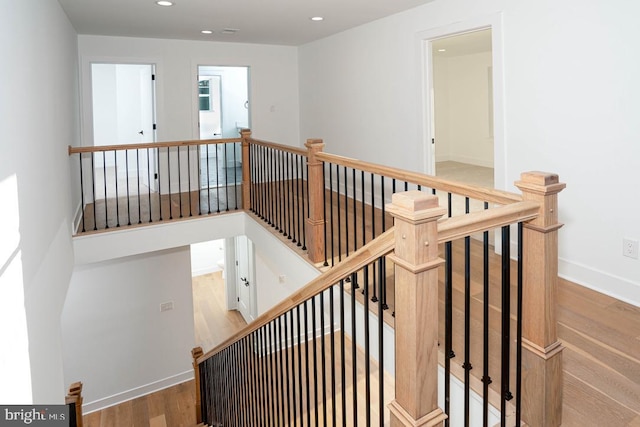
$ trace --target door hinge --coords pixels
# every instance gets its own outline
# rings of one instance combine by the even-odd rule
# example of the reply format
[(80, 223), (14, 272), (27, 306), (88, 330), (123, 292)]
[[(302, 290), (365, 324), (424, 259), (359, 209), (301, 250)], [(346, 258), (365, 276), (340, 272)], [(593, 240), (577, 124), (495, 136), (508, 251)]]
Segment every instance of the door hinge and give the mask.
[(157, 130), (157, 126), (154, 122), (153, 126), (153, 130)]
[(431, 144), (435, 144), (435, 138), (432, 138), (431, 142), (433, 143)]
[(240, 300), (240, 298), (238, 296), (237, 299), (238, 303)]
[(158, 174), (156, 173), (154, 173), (154, 179), (158, 180), (156, 179), (158, 179)]
[(237, 266), (239, 265), (238, 260), (235, 261), (235, 262), (236, 267)]
[(156, 79), (156, 78), (155, 74), (152, 74), (151, 77), (152, 81), (155, 81)]

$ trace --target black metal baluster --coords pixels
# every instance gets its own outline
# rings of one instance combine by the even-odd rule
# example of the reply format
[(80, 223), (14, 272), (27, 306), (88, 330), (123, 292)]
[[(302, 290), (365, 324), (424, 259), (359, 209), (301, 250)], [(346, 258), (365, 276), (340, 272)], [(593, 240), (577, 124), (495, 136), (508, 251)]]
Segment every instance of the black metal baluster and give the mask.
[(501, 425), (505, 425), (506, 415), (506, 402), (512, 399), (512, 396), (509, 385), (510, 381), (509, 377), (510, 369), (510, 227), (505, 225), (502, 229), (502, 301), (501, 314), (502, 324), (501, 332), (502, 336), (501, 355)]
[[(464, 340), (464, 362), (462, 366), (465, 372), (464, 375), (464, 425), (469, 427), (470, 417), (470, 373), (472, 366), (470, 359), (470, 355), (471, 317), (471, 257), (470, 255), (471, 249), (470, 245), (471, 241), (471, 236), (466, 236), (464, 240), (465, 250), (464, 260), (465, 270), (465, 297)], [(465, 197), (465, 213), (468, 214), (470, 209), (469, 203), (470, 203), (469, 197)]]
[(279, 385), (279, 392), (281, 401), (280, 404), (281, 421), (284, 426), (285, 423), (285, 407), (287, 403), (287, 398), (285, 394), (285, 383), (284, 385), (285, 374), (283, 356), (283, 350), (282, 343), (283, 339), (282, 328), (282, 315), (275, 320), (277, 320), (278, 354), (278, 359), (279, 367), (278, 371)]
[(300, 423), (301, 427), (304, 423), (304, 392), (303, 383), (306, 381), (303, 377), (302, 352), (302, 333), (300, 317), (300, 305), (296, 305), (296, 310), (297, 341), (298, 371), (298, 391), (299, 399)]
[[(295, 348), (294, 335), (295, 331), (294, 326), (293, 309), (288, 311), (289, 317), (289, 326), (290, 333), (288, 336), (288, 342), (290, 342), (291, 356), (291, 364), (289, 365), (287, 360), (287, 378), (290, 379), (290, 386), (291, 384), (290, 395), (288, 390), (287, 394), (290, 398), (289, 402), (290, 412), (292, 412), (293, 425), (289, 419), (289, 425), (297, 426), (296, 396), (295, 359)], [(287, 359), (288, 357), (289, 350), (287, 350)], [(286, 335), (286, 328), (285, 331), (285, 336)], [(289, 381), (288, 383), (287, 382), (289, 388)]]
[(216, 190), (216, 213), (220, 213), (220, 185), (219, 166), (220, 168), (219, 159), (219, 147), (220, 147), (217, 143), (215, 146), (215, 162), (216, 182), (215, 186)]
[(357, 189), (356, 182), (356, 172), (355, 168), (352, 168), (353, 195), (353, 219), (354, 241), (354, 253), (358, 249), (357, 242), (357, 198), (356, 193)]
[(168, 190), (169, 210), (169, 214), (170, 220), (173, 219), (172, 213), (173, 211), (172, 206), (171, 179), (171, 172), (170, 151), (170, 147), (167, 147), (167, 162), (168, 170), (167, 168), (168, 175), (167, 173), (168, 179)]
[[(86, 232), (85, 225), (85, 219), (84, 184), (84, 180), (82, 160), (82, 153), (78, 153), (79, 163), (80, 176), (81, 196), (81, 223), (82, 229), (81, 227), (82, 232)], [(94, 205), (94, 211), (95, 209), (95, 203)]]
[(340, 262), (342, 258), (342, 239), (341, 232), (342, 228), (341, 221), (341, 216), (340, 193), (339, 195), (340, 187), (340, 174), (339, 165), (336, 164), (336, 190), (337, 212), (337, 242), (338, 246), (337, 248), (338, 262)]
[[(324, 236), (324, 254), (325, 260), (323, 265), (328, 266), (327, 236), (327, 228), (328, 226), (332, 227), (332, 221), (328, 223), (326, 220), (327, 216), (326, 212), (327, 208), (326, 197), (326, 181), (325, 174), (326, 176), (325, 168), (327, 164), (323, 162), (322, 171), (323, 192), (322, 194), (323, 200), (324, 224), (323, 230)], [(331, 176), (331, 167), (329, 163), (329, 170)], [(308, 190), (307, 192), (307, 198), (309, 197)], [(308, 180), (308, 174), (307, 176), (307, 182)], [(330, 238), (333, 240), (333, 237)], [(332, 235), (332, 229), (331, 232)]]
[(345, 194), (344, 196), (345, 202), (345, 248), (346, 250), (345, 257), (349, 257), (349, 233), (348, 198), (348, 179), (347, 168), (345, 165), (344, 170), (344, 186)]
[[(370, 330), (369, 311), (369, 282), (368, 265), (364, 267), (364, 279), (365, 285), (363, 289), (364, 293), (364, 311), (364, 347), (365, 353), (364, 357), (365, 371), (365, 425), (370, 427), (371, 421), (371, 384), (370, 361), (370, 338), (369, 334)], [(355, 299), (355, 289), (352, 289), (353, 297)], [(375, 264), (372, 264), (372, 268), (375, 268)], [(375, 289), (376, 283), (372, 283)], [(382, 407), (378, 409), (382, 412)]]
[[(385, 406), (384, 403), (384, 320), (383, 316), (384, 316), (382, 301), (378, 301), (378, 309), (377, 313), (378, 319), (378, 362), (379, 370), (378, 374), (379, 400), (378, 404), (379, 408), (379, 425), (383, 427), (384, 423)], [(380, 281), (379, 286), (380, 287), (384, 286)]]
[(262, 397), (261, 404), (261, 412), (262, 420), (268, 421), (268, 426), (271, 427), (273, 418), (269, 412), (270, 406), (270, 398), (271, 394), (268, 388), (269, 383), (268, 380), (270, 377), (267, 367), (267, 354), (266, 331), (267, 327), (265, 324), (260, 330), (260, 352), (261, 356), (260, 360), (261, 370), (261, 393)]
[(176, 148), (177, 153), (178, 175), (178, 187), (179, 217), (182, 218), (183, 216), (182, 199), (181, 170), (180, 145)]
[(335, 262), (334, 253), (334, 225), (333, 216), (334, 218), (333, 211), (333, 174), (331, 165), (329, 162), (329, 192), (330, 204), (329, 208), (330, 212), (330, 223), (331, 245), (331, 266), (333, 267)]
[(325, 332), (324, 292), (319, 293), (320, 317), (320, 323), (321, 355), (321, 363), (322, 385), (322, 397), (323, 419), (323, 425), (326, 427), (327, 423), (327, 410), (326, 406), (327, 402), (326, 397), (327, 390), (326, 377), (326, 355)]
[(271, 388), (272, 398), (271, 400), (272, 404), (272, 415), (274, 418), (274, 424), (279, 426), (281, 425), (278, 407), (278, 383), (277, 360), (277, 355), (275, 354), (276, 348), (276, 337), (275, 320), (269, 323), (270, 327), (268, 330), (268, 334), (270, 361), (270, 376), (272, 380)]
[(517, 313), (516, 328), (517, 328), (516, 361), (516, 426), (519, 426), (521, 422), (521, 405), (522, 383), (522, 320), (523, 298), (523, 223), (519, 221), (517, 235), (518, 242), (517, 265)]
[(92, 185), (93, 207), (94, 229), (94, 231), (97, 230), (97, 218), (96, 214), (97, 206), (96, 187), (95, 170), (95, 153), (91, 153), (91, 173)]
[[(483, 385), (483, 426), (488, 427), (489, 390), (489, 386), (492, 382), (489, 372), (489, 333), (490, 329), (489, 318), (490, 309), (489, 298), (490, 285), (489, 278), (489, 231), (483, 232), (483, 375), (482, 379)], [(485, 201), (484, 206), (485, 210), (488, 209), (488, 203)]]
[[(106, 224), (105, 228), (108, 229), (109, 227), (108, 221), (107, 200), (107, 188), (106, 167), (106, 158), (105, 151), (102, 152), (103, 156), (103, 169), (104, 189), (104, 193), (105, 215), (105, 224)], [(116, 202), (116, 208), (118, 204)]]
[[(127, 214), (128, 224), (130, 227), (131, 223), (131, 219), (130, 198), (130, 193), (129, 176), (128, 161), (129, 155), (128, 157), (129, 150), (125, 150), (125, 162), (126, 182), (126, 186), (127, 208)], [(116, 173), (115, 179), (117, 183), (117, 171)], [(119, 226), (119, 217), (117, 221), (118, 223)]]
[[(117, 151), (115, 150), (113, 151), (114, 159), (114, 166), (115, 170), (114, 179), (115, 187), (115, 191), (116, 217), (116, 227), (120, 227), (119, 216), (119, 202), (118, 179), (118, 172)], [(105, 204), (107, 199), (105, 192)], [(106, 169), (106, 164), (105, 167)]]
[(149, 223), (152, 223), (152, 211), (151, 192), (152, 183), (151, 185), (150, 161), (150, 150), (148, 147), (146, 150), (147, 163), (148, 181), (147, 180), (148, 186), (147, 185), (148, 195), (148, 199), (149, 219)]
[(445, 242), (445, 333), (445, 354), (444, 361), (445, 365), (444, 388), (444, 412), (448, 417), (445, 421), (445, 427), (450, 425), (450, 390), (451, 373), (450, 368), (451, 358), (455, 357), (452, 347), (452, 284), (453, 280), (452, 273), (452, 241)]
[(293, 163), (295, 171), (295, 179), (296, 195), (295, 199), (296, 201), (295, 205), (297, 228), (297, 245), (299, 248), (302, 244), (301, 226), (304, 227), (301, 221), (305, 218), (303, 213), (301, 218), (300, 213), (300, 208), (304, 206), (300, 198), (300, 185), (299, 164), (299, 160), (300, 156), (296, 154), (293, 159)]
[(277, 232), (279, 229), (278, 219), (277, 212), (277, 176), (275, 173), (275, 157), (273, 149), (269, 149), (271, 167), (270, 168), (270, 174), (271, 206), (272, 226)]
[(331, 426), (335, 427), (337, 422), (336, 399), (336, 375), (335, 362), (336, 358), (335, 349), (335, 324), (334, 301), (334, 286), (329, 287), (329, 305), (330, 311), (329, 315), (331, 328), (330, 333), (330, 340), (331, 338), (330, 347), (331, 355), (330, 359), (331, 363), (331, 393), (332, 421)]
[(313, 349), (313, 371), (314, 393), (314, 418), (315, 426), (318, 427), (319, 423), (319, 405), (318, 390), (319, 386), (318, 381), (318, 368), (317, 364), (318, 360), (317, 348), (316, 323), (316, 311), (315, 296), (311, 298), (312, 325)]
[(362, 220), (362, 246), (366, 245), (366, 212), (365, 189), (365, 175), (364, 170), (361, 170), (361, 198)]
[(374, 179), (374, 175), (372, 172), (370, 178), (371, 179), (370, 183), (371, 195), (371, 212), (372, 240), (376, 239), (375, 224), (375, 198)]
[(352, 393), (353, 401), (352, 399), (353, 415), (353, 426), (357, 427), (358, 423), (357, 412), (358, 414), (357, 389), (357, 363), (356, 320), (356, 308), (355, 283), (357, 279), (355, 273), (353, 273), (351, 282), (351, 310), (352, 346), (351, 350), (352, 354)]
[(307, 300), (302, 304), (304, 304), (304, 315), (305, 337), (305, 375), (306, 380), (305, 384), (306, 388), (306, 394), (307, 426), (310, 427), (311, 425), (311, 407), (310, 384), (309, 385), (310, 378), (309, 355), (309, 334), (308, 313)]
[(207, 193), (208, 214), (211, 214), (211, 202), (210, 197), (211, 199), (210, 178), (209, 153), (209, 144), (206, 144), (206, 178), (207, 186), (206, 184), (207, 192)]
[(161, 221), (163, 220), (162, 209), (162, 201), (161, 180), (162, 182), (161, 175), (161, 163), (160, 158), (161, 154), (159, 146), (156, 150), (156, 158), (158, 182), (158, 193), (159, 215), (159, 220)]
[(345, 337), (345, 305), (344, 296), (345, 298), (344, 280), (340, 280), (340, 338), (341, 382), (341, 412), (342, 426), (347, 427), (346, 397), (346, 365), (345, 367), (346, 360)]
[(142, 224), (141, 217), (141, 202), (140, 181), (140, 172), (139, 153), (139, 149), (136, 149), (136, 168), (137, 174), (136, 172), (137, 180), (137, 190), (138, 212), (138, 224)]

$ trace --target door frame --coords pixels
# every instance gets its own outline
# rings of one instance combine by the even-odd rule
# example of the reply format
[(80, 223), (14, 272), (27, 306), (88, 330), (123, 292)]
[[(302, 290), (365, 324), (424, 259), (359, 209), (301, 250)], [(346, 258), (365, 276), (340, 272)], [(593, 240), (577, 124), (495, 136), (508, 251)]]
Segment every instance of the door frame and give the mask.
[[(236, 303), (236, 309), (240, 312), (247, 323), (253, 321), (257, 316), (257, 293), (255, 277), (255, 264), (254, 260), (255, 256), (254, 243), (246, 236), (238, 236), (234, 238), (234, 251), (235, 261), (233, 264), (234, 268)], [(248, 309), (248, 318), (244, 315), (240, 309), (240, 301), (241, 289), (246, 286), (242, 279), (241, 281), (239, 263), (245, 261), (247, 265), (247, 277), (249, 300), (248, 304), (244, 302)], [(247, 247), (247, 254), (239, 253), (238, 239), (242, 238), (246, 239)], [(241, 260), (242, 256), (246, 256), (246, 260)]]
[(506, 173), (506, 158), (507, 150), (505, 138), (504, 113), (503, 31), (502, 18), (502, 12), (487, 16), (450, 24), (442, 27), (427, 30), (420, 32), (416, 35), (420, 72), (422, 78), (421, 103), (421, 134), (423, 139), (424, 161), (423, 167), (426, 174), (434, 174), (435, 156), (432, 147), (432, 140), (434, 136), (433, 68), (432, 41), (439, 39), (485, 29), (491, 29), (492, 33), (493, 106), (494, 167), (494, 186), (498, 189), (509, 189)]

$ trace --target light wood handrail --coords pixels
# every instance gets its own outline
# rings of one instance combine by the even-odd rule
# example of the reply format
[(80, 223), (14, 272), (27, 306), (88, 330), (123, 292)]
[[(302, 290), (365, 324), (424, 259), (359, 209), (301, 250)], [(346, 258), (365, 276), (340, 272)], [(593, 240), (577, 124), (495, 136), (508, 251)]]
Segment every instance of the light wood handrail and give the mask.
[(257, 139), (253, 138), (249, 138), (248, 141), (251, 144), (258, 145), (270, 148), (274, 148), (279, 150), (284, 151), (303, 156), (307, 156), (307, 150), (300, 148), (271, 142)]
[(152, 148), (181, 147), (186, 146), (231, 143), (241, 143), (243, 139), (239, 138), (223, 138), (217, 139), (197, 140), (173, 141), (149, 143), (127, 144), (112, 145), (75, 147), (69, 146), (68, 150), (69, 154), (101, 152), (107, 151), (128, 150)]
[(524, 201), (516, 203), (476, 212), (449, 218), (442, 220), (438, 223), (438, 243), (444, 243), (448, 241), (456, 240), (477, 233), (520, 222), (525, 222), (538, 217), (540, 205), (537, 203), (529, 201)]
[(257, 318), (243, 329), (197, 359), (197, 363), (201, 363), (216, 354), (222, 351), (237, 341), (245, 337), (314, 296), (326, 290), (351, 274), (392, 251), (394, 246), (394, 229), (393, 227), (355, 252), (343, 261), (332, 268), (326, 271), (303, 287)]
[(328, 162), (387, 177), (409, 182), (427, 187), (462, 195), (475, 199), (504, 205), (522, 201), (522, 196), (517, 194), (495, 189), (489, 189), (478, 186), (463, 184), (439, 178), (422, 173), (407, 171), (382, 165), (349, 158), (323, 152), (318, 154), (317, 159), (323, 161)]

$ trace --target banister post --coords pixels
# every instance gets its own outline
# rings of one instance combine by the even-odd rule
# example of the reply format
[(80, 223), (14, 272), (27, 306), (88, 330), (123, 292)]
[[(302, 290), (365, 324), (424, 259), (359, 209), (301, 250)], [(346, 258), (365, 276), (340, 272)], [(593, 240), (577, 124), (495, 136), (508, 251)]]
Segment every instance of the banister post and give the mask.
[(240, 132), (242, 140), (242, 206), (244, 210), (248, 211), (252, 208), (250, 199), (251, 191), (251, 170), (250, 147), (249, 140), (251, 136), (251, 129), (242, 129)]
[(447, 211), (438, 205), (438, 197), (417, 191), (392, 194), (392, 204), (385, 205), (387, 210), (394, 218), (395, 230), (395, 251), (389, 258), (396, 264), (395, 275), (395, 399), (389, 406), (391, 414), (391, 427), (440, 426), (447, 417), (438, 406), (438, 267), (444, 262), (438, 255), (438, 244), (437, 221)]
[(324, 197), (325, 185), (323, 177), (323, 162), (316, 159), (316, 154), (322, 151), (325, 145), (321, 139), (308, 139), (304, 146), (308, 149), (307, 160), (308, 168), (309, 208), (308, 217), (306, 220), (306, 236), (308, 252), (308, 256), (313, 263), (318, 263), (325, 260), (324, 245), (325, 247), (324, 237), (325, 215)]
[(68, 393), (65, 398), (65, 404), (68, 405), (73, 403), (75, 408), (75, 414), (76, 422), (75, 427), (83, 427), (82, 408), (83, 399), (82, 394), (83, 384), (80, 382), (76, 382), (70, 385)]
[(198, 347), (193, 348), (191, 352), (193, 361), (194, 374), (195, 386), (195, 401), (196, 423), (199, 424), (203, 422), (202, 417), (202, 402), (200, 378), (200, 370), (199, 365), (196, 360), (203, 355), (203, 351), (202, 347), (198, 346)]
[(557, 293), (558, 271), (558, 229), (563, 225), (558, 222), (558, 193), (565, 188), (565, 184), (559, 182), (559, 175), (541, 172), (524, 172), (515, 184), (522, 192), (523, 199), (539, 203), (539, 216), (523, 225), (523, 304), (522, 343), (523, 347), (522, 364), (522, 418), (528, 425), (553, 427), (562, 425), (563, 390), (562, 345), (557, 336)]

